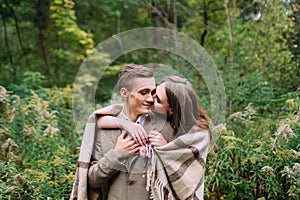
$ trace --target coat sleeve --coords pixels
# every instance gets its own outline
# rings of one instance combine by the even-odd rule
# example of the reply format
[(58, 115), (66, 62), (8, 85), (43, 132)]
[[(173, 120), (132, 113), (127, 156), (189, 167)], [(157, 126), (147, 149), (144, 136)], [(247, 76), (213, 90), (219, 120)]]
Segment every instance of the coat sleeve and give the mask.
[[(89, 187), (94, 188), (98, 188), (102, 186), (108, 182), (115, 174), (122, 170), (124, 170), (124, 166), (122, 162), (118, 160), (113, 150), (114, 146), (112, 143), (108, 151), (103, 149), (103, 145), (107, 145), (107, 144), (112, 142), (106, 139), (109, 138), (109, 134), (118, 134), (116, 133), (112, 133), (108, 130), (104, 131), (100, 131), (94, 130), (96, 131), (91, 164), (88, 171), (88, 183)], [(113, 104), (115, 105), (108, 106), (95, 111), (96, 116), (106, 115), (110, 115), (117, 116), (121, 111), (123, 107), (123, 104)]]
[(89, 187), (94, 188), (98, 188), (102, 186), (108, 182), (114, 175), (124, 168), (124, 166), (122, 162), (117, 159), (115, 154), (114, 153), (113, 149), (109, 151), (102, 157), (98, 160), (94, 160), (91, 164), (91, 165), (88, 171), (88, 181)]

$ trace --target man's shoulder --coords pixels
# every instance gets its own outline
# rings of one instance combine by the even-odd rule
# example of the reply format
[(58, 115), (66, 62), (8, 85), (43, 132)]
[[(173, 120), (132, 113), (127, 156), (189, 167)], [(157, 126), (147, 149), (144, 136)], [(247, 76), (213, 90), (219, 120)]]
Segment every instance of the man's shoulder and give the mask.
[(113, 104), (102, 108), (95, 111), (94, 114), (97, 115), (107, 115), (118, 116), (121, 111), (122, 111), (123, 107), (124, 104), (122, 103), (118, 103), (120, 104)]

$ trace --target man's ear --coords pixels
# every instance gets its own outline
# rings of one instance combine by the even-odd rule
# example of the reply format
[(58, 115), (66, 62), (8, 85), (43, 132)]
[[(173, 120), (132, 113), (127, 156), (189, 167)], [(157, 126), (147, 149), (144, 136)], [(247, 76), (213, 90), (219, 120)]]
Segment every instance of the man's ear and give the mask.
[(120, 93), (123, 99), (124, 97), (126, 99), (128, 96), (128, 90), (126, 88), (122, 88), (120, 89)]

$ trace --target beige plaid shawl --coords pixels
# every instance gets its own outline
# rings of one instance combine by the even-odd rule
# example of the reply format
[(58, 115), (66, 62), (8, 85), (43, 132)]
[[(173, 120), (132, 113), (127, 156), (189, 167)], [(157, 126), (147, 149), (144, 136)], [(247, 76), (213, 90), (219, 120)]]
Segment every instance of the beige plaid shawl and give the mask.
[(112, 115), (116, 116), (123, 108), (123, 104), (115, 104), (112, 106), (106, 107), (95, 111), (89, 118), (86, 124), (82, 140), (76, 173), (75, 180), (73, 186), (72, 192), (71, 193), (70, 200), (88, 200), (86, 199), (92, 200), (97, 199), (100, 194), (100, 191), (94, 191), (88, 187), (87, 178), (88, 180), (88, 169), (90, 164), (91, 156), (93, 151), (96, 129), (96, 125), (97, 115)]
[(158, 200), (181, 199), (179, 200), (191, 199), (195, 200), (199, 199), (203, 199), (204, 191), (204, 169), (210, 140), (209, 131), (200, 131), (198, 127), (195, 126), (187, 133), (175, 139), (164, 146), (154, 149), (148, 171), (148, 180), (147, 189), (149, 189), (151, 194), (151, 199)]
[[(93, 149), (95, 135), (96, 125), (96, 115), (94, 114), (92, 115), (91, 115), (86, 125), (84, 133), (82, 140), (80, 151), (76, 173), (75, 180), (73, 185), (73, 189), (71, 195), (70, 200), (85, 200), (89, 199), (88, 196), (88, 186), (87, 182), (88, 170), (92, 153)], [(98, 196), (97, 194), (94, 195)]]

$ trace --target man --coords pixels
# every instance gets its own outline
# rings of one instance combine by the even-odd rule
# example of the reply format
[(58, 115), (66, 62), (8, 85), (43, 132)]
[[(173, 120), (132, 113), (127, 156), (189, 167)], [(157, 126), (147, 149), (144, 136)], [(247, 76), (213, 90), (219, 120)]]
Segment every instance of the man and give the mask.
[[(122, 119), (140, 123), (144, 127), (147, 132), (154, 129), (167, 133), (172, 133), (172, 128), (163, 120), (159, 120), (151, 121), (148, 114), (153, 103), (153, 99), (151, 93), (155, 88), (155, 82), (152, 71), (146, 67), (139, 65), (128, 65), (123, 68), (119, 75), (118, 85), (120, 93), (125, 102), (121, 112), (119, 107), (112, 107), (111, 110), (97, 110), (90, 118), (85, 131), (80, 153), (77, 172), (71, 199), (108, 199), (149, 200), (149, 193), (146, 189), (146, 165), (145, 160), (135, 153), (139, 150), (140, 146), (132, 137), (127, 137), (128, 133), (123, 132), (119, 129), (97, 129), (95, 124), (98, 116), (110, 113), (120, 113), (116, 116)], [(89, 167), (88, 159), (92, 159)], [(164, 136), (169, 139), (172, 136)], [(86, 179), (88, 183), (86, 187)]]

